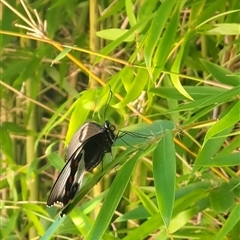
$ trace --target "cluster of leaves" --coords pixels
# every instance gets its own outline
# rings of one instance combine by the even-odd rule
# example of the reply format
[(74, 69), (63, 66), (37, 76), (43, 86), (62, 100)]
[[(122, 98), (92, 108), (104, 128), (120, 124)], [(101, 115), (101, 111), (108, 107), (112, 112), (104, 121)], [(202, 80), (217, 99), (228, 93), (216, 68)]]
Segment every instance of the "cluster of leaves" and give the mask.
[[(28, 7), (22, 2), (0, 0), (3, 9), (1, 23), (1, 77), (0, 81), (1, 111), (1, 167), (0, 190), (1, 196), (0, 239), (31, 239), (39, 237), (44, 240), (52, 238), (79, 239), (127, 239), (238, 239), (240, 226), (240, 190), (239, 173), (240, 158), (239, 111), (240, 107), (239, 94), (240, 90), (239, 65), (239, 4), (238, 0), (187, 1), (172, 0), (114, 1), (104, 0), (96, 6), (96, 1), (44, 1), (32, 1)], [(56, 208), (47, 209), (45, 204), (51, 185), (64, 164), (64, 147), (70, 140), (76, 129), (88, 120), (102, 123), (106, 118), (120, 130), (131, 132), (114, 143), (112, 156), (105, 156), (102, 166), (92, 173), (87, 173), (82, 187), (76, 197), (67, 207), (67, 215), (62, 218), (58, 217)], [(109, 86), (114, 93), (108, 107)], [(46, 26), (39, 15), (48, 22)]]

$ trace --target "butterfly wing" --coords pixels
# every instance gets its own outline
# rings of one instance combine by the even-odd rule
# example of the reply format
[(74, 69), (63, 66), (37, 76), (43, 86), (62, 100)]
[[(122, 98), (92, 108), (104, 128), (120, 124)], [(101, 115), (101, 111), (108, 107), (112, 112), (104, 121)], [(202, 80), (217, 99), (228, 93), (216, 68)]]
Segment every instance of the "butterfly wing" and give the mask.
[(57, 202), (61, 203), (65, 206), (71, 201), (79, 189), (82, 183), (84, 175), (85, 170), (89, 171), (98, 165), (101, 161), (103, 157), (106, 152), (111, 152), (111, 147), (113, 144), (115, 137), (114, 133), (115, 127), (112, 129), (110, 123), (106, 122), (104, 126), (102, 127), (94, 122), (90, 122), (83, 125), (74, 135), (69, 144), (67, 151), (67, 159), (69, 159), (64, 167), (60, 173), (51, 191), (47, 201), (47, 205), (50, 206)]
[(111, 147), (108, 147), (110, 146), (104, 144), (104, 139), (103, 141), (104, 136), (103, 133), (99, 133), (88, 139), (84, 146), (85, 154), (85, 159), (84, 157), (85, 163), (85, 168), (87, 171), (91, 171), (94, 168), (101, 162), (103, 157), (107, 152), (111, 152)]
[(101, 132), (102, 132), (102, 130), (101, 126), (93, 122), (88, 122), (90, 123), (85, 123), (83, 126), (78, 129), (72, 138), (68, 146), (67, 150), (67, 154), (66, 158), (69, 159), (78, 148), (85, 142), (90, 138)]
[(116, 137), (114, 133), (115, 126), (111, 124), (107, 121), (103, 124), (105, 125), (101, 126), (93, 122), (87, 123), (82, 126), (75, 134), (72, 139), (69, 145), (67, 153), (67, 157), (70, 157), (74, 151), (75, 151), (81, 144), (85, 152), (85, 156), (84, 158), (85, 164), (85, 170), (90, 171), (100, 163), (105, 153), (111, 152), (111, 148), (114, 142)]
[(84, 175), (85, 167), (85, 163), (84, 159), (85, 154), (84, 147), (87, 142), (87, 140), (102, 131), (101, 126), (95, 123), (91, 122), (85, 124), (81, 127), (76, 132), (71, 140), (67, 149), (67, 154), (66, 159), (69, 159), (60, 173), (52, 188), (49, 196), (47, 202), (47, 206), (51, 206), (55, 203), (60, 203), (65, 206), (69, 201), (73, 199), (74, 195), (76, 194), (82, 183)]
[(85, 164), (83, 159), (84, 157), (84, 153), (82, 149), (79, 149), (67, 162), (62, 170), (59, 175), (52, 188), (49, 196), (47, 202), (47, 206), (51, 207), (55, 203), (60, 203), (64, 205), (66, 205), (74, 196), (78, 190), (82, 183), (85, 169)]

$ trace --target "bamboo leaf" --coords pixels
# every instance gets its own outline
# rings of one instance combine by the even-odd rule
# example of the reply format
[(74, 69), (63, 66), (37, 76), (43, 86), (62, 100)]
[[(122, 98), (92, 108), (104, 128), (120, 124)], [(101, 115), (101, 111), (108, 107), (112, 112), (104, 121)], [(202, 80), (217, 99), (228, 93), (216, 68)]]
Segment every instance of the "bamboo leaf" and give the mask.
[(126, 162), (119, 171), (116, 177), (113, 182), (106, 198), (95, 222), (93, 226), (86, 239), (86, 240), (95, 239), (100, 239), (104, 233), (117, 207), (125, 189), (130, 180), (131, 174), (138, 159), (142, 153), (140, 151), (135, 155), (134, 155), (132, 159)]
[(224, 116), (217, 122), (212, 126), (210, 128), (206, 134), (203, 145), (216, 134), (221, 132), (225, 129), (226, 129), (240, 121), (240, 116), (239, 112), (240, 106), (240, 100), (238, 101), (237, 101), (235, 105), (230, 109), (228, 113)]
[(240, 78), (232, 73), (232, 72), (227, 69), (216, 64), (210, 62), (204, 59), (201, 59), (201, 61), (204, 66), (212, 76), (220, 82), (228, 85), (235, 86), (239, 86), (240, 84)]
[(128, 86), (124, 86), (127, 88), (127, 92), (125, 97), (122, 101), (112, 107), (119, 108), (121, 108), (125, 106), (129, 103), (135, 99), (139, 97), (139, 95), (143, 92), (144, 88), (148, 81), (149, 77), (148, 72), (144, 69), (139, 69), (135, 78)]
[(215, 239), (218, 240), (224, 239), (228, 232), (239, 222), (240, 218), (240, 213), (239, 215), (240, 209), (240, 204), (235, 204), (235, 205), (227, 219), (225, 223), (222, 227), (217, 234)]
[(68, 53), (73, 49), (69, 47), (65, 47), (57, 56), (53, 61), (52, 60), (51, 66), (65, 57), (67, 54)]
[(152, 58), (154, 51), (154, 50), (161, 35), (164, 27), (168, 19), (171, 15), (172, 10), (174, 5), (177, 2), (174, 0), (169, 0), (167, 1), (163, 1), (160, 6), (156, 12), (156, 16), (153, 18), (152, 23), (149, 30), (145, 45), (144, 53), (144, 57), (146, 65), (147, 68), (151, 76), (152, 70)]
[[(113, 29), (106, 29), (96, 32), (96, 36), (97, 36), (104, 39), (111, 40), (112, 40), (112, 41), (117, 39), (124, 35), (124, 34), (128, 32), (128, 30), (126, 29), (117, 29), (111, 28)], [(132, 42), (134, 39), (134, 34), (132, 34), (130, 35), (122, 41), (125, 42)]]
[(141, 240), (147, 237), (151, 233), (164, 226), (164, 224), (161, 218), (160, 214), (154, 214), (156, 215), (152, 216), (149, 218), (142, 224), (138, 227), (136, 228), (132, 231), (125, 237), (124, 236), (123, 240), (133, 240), (131, 239), (137, 240)]
[(137, 194), (143, 205), (146, 209), (151, 215), (154, 215), (158, 213), (158, 210), (156, 206), (152, 201), (141, 189), (136, 187), (133, 184), (132, 188), (133, 186), (134, 192), (135, 190)]
[(156, 190), (156, 194), (159, 210), (162, 218), (166, 227), (168, 228), (171, 220), (172, 215), (175, 196), (175, 181), (176, 168), (175, 149), (171, 130), (165, 130), (165, 134), (158, 144), (154, 152), (153, 157), (153, 167), (154, 181)]
[(206, 34), (213, 35), (239, 35), (240, 24), (235, 23), (237, 24), (230, 23), (232, 24), (225, 23), (222, 23), (218, 24), (214, 24), (212, 29), (211, 29), (207, 31), (206, 30)]
[(172, 83), (174, 86), (182, 95), (191, 100), (193, 100), (193, 99), (186, 91), (183, 87), (181, 83), (178, 75), (177, 74), (180, 70), (182, 60), (184, 52), (189, 40), (193, 34), (193, 32), (192, 31), (188, 31), (188, 32), (183, 40), (183, 42), (175, 60), (171, 68), (171, 72), (173, 72), (174, 73), (170, 75)]

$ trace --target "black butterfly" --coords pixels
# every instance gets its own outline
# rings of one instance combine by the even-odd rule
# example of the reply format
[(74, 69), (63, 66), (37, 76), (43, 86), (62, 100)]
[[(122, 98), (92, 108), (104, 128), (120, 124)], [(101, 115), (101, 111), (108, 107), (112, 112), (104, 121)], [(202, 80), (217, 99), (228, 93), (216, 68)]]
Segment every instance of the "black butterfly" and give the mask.
[(103, 127), (96, 123), (92, 122), (87, 123), (78, 129), (71, 140), (67, 150), (67, 162), (58, 177), (52, 188), (49, 196), (47, 202), (47, 206), (51, 206), (55, 203), (60, 203), (64, 206), (68, 204), (72, 200), (82, 184), (85, 170), (90, 171), (100, 163), (105, 153), (111, 152), (111, 148), (113, 144), (116, 139), (116, 135), (114, 133), (116, 127), (107, 121), (105, 121)]

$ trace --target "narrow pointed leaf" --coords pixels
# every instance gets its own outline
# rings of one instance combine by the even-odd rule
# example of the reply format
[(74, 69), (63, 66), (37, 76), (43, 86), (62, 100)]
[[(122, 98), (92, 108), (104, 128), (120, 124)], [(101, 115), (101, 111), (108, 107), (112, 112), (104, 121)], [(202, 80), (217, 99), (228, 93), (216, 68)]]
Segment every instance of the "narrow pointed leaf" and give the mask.
[(167, 129), (164, 136), (160, 141), (154, 152), (153, 157), (153, 171), (156, 194), (158, 204), (161, 215), (166, 227), (168, 227), (171, 219), (174, 205), (175, 193), (175, 177), (176, 169), (175, 148), (171, 131)]
[(115, 211), (126, 188), (126, 187), (130, 180), (131, 176), (131, 174), (137, 161), (139, 157), (142, 152), (140, 150), (134, 157), (123, 165), (123, 166), (119, 171), (110, 188), (107, 196), (103, 204), (96, 220), (89, 234), (86, 239), (86, 240), (90, 240), (101, 239), (102, 236), (110, 223), (110, 222)]

